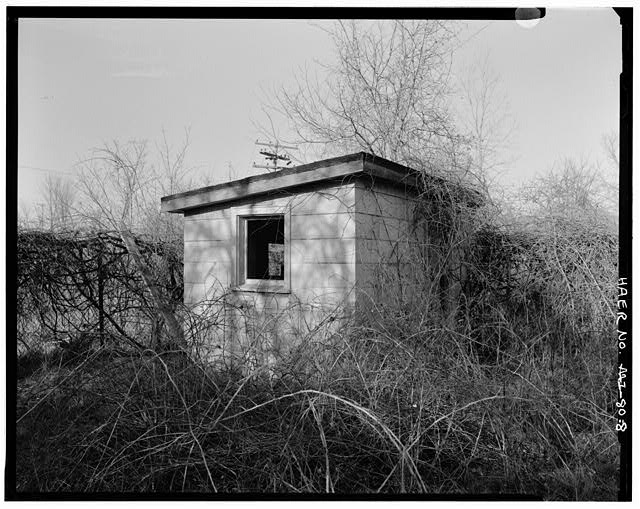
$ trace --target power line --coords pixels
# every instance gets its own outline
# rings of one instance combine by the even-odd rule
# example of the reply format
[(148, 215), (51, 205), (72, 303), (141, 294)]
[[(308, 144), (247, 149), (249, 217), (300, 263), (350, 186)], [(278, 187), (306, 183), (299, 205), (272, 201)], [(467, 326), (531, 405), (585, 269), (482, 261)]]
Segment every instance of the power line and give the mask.
[(20, 169), (24, 169), (40, 171), (48, 172), (53, 173), (57, 173), (70, 175), (74, 175), (74, 173), (67, 170), (63, 170), (50, 168), (46, 168), (36, 167), (25, 165), (18, 165), (19, 170)]

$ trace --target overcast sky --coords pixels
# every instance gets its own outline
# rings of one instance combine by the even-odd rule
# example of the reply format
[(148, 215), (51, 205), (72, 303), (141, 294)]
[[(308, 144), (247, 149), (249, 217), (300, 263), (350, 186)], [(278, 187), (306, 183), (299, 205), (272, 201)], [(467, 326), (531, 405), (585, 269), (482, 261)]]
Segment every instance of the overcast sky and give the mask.
[[(214, 182), (227, 181), (231, 168), (236, 179), (256, 172), (251, 163), (260, 162), (254, 142), (260, 136), (251, 121), (260, 119), (261, 90), (288, 83), (295, 69), (331, 59), (332, 49), (325, 32), (307, 21), (245, 20), (21, 20), (19, 24), (19, 153), (19, 203), (29, 205), (40, 200), (39, 191), (42, 179), (52, 172), (73, 179), (77, 161), (108, 140), (158, 139), (164, 129), (170, 142), (178, 146), (187, 126), (191, 131), (187, 164), (209, 174)], [(502, 176), (505, 183), (519, 183), (549, 170), (555, 161), (570, 156), (596, 160), (603, 157), (600, 145), (602, 134), (617, 132), (619, 111), (618, 81), (621, 65), (619, 18), (610, 8), (593, 9), (547, 10), (547, 15), (535, 28), (525, 29), (512, 22), (469, 22), (464, 26), (460, 40), (469, 40), (455, 54), (453, 73), (463, 77), (473, 63), (485, 58), (500, 80), (500, 86), (515, 124), (508, 155), (514, 159)]]

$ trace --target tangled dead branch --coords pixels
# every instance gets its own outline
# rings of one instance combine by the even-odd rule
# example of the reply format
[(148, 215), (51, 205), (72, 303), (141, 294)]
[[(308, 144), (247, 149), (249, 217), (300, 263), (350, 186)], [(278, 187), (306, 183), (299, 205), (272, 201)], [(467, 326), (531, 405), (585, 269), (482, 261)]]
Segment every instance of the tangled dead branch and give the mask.
[[(116, 336), (139, 348), (150, 345), (151, 338), (143, 338), (150, 325), (156, 332), (161, 326), (147, 289), (121, 236), (116, 232), (105, 231), (91, 232), (75, 231), (57, 232), (30, 230), (21, 230), (18, 234), (17, 254), (18, 258), (17, 293), (19, 335), (25, 348), (46, 340), (61, 341), (83, 341), (96, 336), (103, 342), (107, 336)], [(134, 240), (141, 254), (154, 269), (151, 282), (158, 290), (170, 296), (172, 302), (180, 302), (182, 292), (182, 257), (180, 247), (139, 236)]]

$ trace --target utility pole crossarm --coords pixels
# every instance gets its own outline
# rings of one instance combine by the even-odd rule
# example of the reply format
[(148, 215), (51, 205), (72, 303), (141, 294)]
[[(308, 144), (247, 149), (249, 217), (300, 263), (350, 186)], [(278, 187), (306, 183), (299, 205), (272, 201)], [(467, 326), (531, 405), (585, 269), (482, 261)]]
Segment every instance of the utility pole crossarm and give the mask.
[[(263, 156), (271, 164), (267, 165), (257, 165), (254, 161), (253, 166), (255, 168), (264, 168), (272, 171), (276, 171), (284, 169), (291, 164), (291, 157), (287, 154), (280, 151), (283, 150), (297, 150), (297, 147), (279, 144), (277, 141), (275, 143), (263, 142), (256, 140), (255, 145), (260, 146), (268, 147), (269, 150), (265, 149), (259, 150), (259, 154)], [(285, 162), (286, 166), (279, 165), (278, 162)]]

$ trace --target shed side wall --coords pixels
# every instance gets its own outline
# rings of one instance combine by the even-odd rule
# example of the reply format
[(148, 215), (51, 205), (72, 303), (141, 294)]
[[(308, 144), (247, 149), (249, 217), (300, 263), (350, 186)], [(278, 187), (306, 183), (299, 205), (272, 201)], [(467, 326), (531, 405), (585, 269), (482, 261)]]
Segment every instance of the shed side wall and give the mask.
[(410, 298), (418, 284), (416, 260), (420, 259), (418, 253), (426, 241), (426, 235), (422, 226), (417, 226), (415, 222), (415, 209), (418, 202), (418, 193), (412, 189), (406, 189), (379, 181), (368, 181), (363, 179), (356, 186), (355, 192), (356, 212), (356, 274), (358, 302), (367, 309), (396, 301), (400, 302)]

